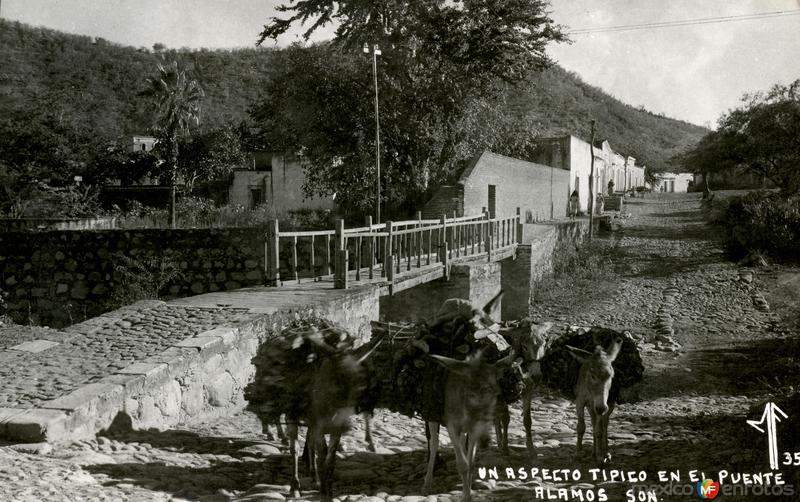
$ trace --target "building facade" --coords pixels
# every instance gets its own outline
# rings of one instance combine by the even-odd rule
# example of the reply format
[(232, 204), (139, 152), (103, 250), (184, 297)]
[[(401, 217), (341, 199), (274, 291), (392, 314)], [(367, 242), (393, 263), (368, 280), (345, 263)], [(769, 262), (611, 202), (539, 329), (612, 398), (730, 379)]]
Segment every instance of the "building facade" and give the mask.
[(423, 210), (423, 218), (437, 218), (444, 214), (461, 216), (481, 214), (484, 209), (492, 216), (505, 217), (516, 214), (516, 209), (520, 208), (522, 219), (527, 222), (541, 221), (564, 217), (567, 213), (569, 172), (562, 169), (512, 158), (486, 151), (472, 159), (467, 163), (455, 183), (440, 187)]
[(150, 136), (133, 136), (132, 140), (132, 152), (148, 152), (152, 151), (154, 147), (157, 142), (157, 138)]
[(656, 173), (655, 176), (656, 180), (652, 189), (656, 192), (677, 193), (683, 193), (688, 192), (689, 183), (694, 181), (694, 175), (689, 173), (677, 173), (663, 172), (661, 173)]
[(253, 208), (261, 204), (268, 204), (278, 213), (302, 209), (317, 209), (330, 210), (334, 208), (334, 202), (332, 198), (306, 197), (303, 192), (305, 177), (301, 160), (296, 157), (290, 157), (270, 152), (255, 152), (250, 155), (247, 168), (238, 169), (234, 170), (228, 194), (229, 203)]
[[(579, 212), (587, 212), (589, 205), (589, 194), (608, 194), (609, 182), (613, 182), (613, 192), (624, 192), (636, 187), (645, 185), (644, 173), (646, 168), (635, 165), (635, 158), (631, 156), (624, 156), (613, 150), (607, 140), (601, 140), (593, 146), (572, 134), (559, 137), (537, 139), (537, 153), (533, 161), (546, 165), (569, 171), (569, 192), (577, 191), (579, 199)], [(592, 191), (589, 182), (592, 166), (592, 158), (594, 162), (594, 174)]]

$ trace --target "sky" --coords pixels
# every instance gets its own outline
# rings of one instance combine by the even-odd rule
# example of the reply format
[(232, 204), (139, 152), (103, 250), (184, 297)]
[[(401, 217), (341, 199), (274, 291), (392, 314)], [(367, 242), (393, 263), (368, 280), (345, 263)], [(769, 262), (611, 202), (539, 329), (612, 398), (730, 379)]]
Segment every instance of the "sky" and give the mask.
[[(800, 78), (800, 14), (776, 17), (690, 25), (686, 26), (572, 35), (573, 44), (552, 44), (547, 51), (564, 68), (576, 73), (586, 82), (633, 106), (643, 106), (650, 111), (712, 128), (723, 113), (738, 106), (744, 93), (768, 90), (774, 84), (787, 84)], [(171, 48), (221, 48), (252, 47), (264, 25), (281, 2), (273, 0), (0, 0), (0, 17), (71, 33), (99, 37), (121, 44), (148, 48), (159, 42)], [(800, 0), (551, 0), (552, 19), (570, 30), (737, 16), (771, 12), (800, 10)], [(303, 28), (298, 28), (277, 43), (283, 45), (298, 40)], [(331, 38), (333, 31), (332, 27), (319, 34), (318, 39)]]

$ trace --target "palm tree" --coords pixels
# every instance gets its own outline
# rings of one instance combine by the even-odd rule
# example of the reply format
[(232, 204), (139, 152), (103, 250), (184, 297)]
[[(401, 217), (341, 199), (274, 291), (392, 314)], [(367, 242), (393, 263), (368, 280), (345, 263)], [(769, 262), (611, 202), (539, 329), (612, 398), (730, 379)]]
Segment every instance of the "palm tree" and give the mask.
[(157, 113), (156, 122), (157, 133), (161, 149), (165, 154), (170, 177), (170, 191), (169, 214), (170, 224), (173, 229), (176, 225), (175, 212), (175, 196), (179, 147), (179, 140), (184, 136), (188, 135), (190, 124), (199, 124), (200, 116), (200, 103), (204, 95), (203, 91), (197, 81), (188, 77), (185, 70), (179, 69), (177, 60), (168, 65), (159, 64), (157, 75), (151, 78), (147, 79), (148, 87), (145, 94), (153, 98)]

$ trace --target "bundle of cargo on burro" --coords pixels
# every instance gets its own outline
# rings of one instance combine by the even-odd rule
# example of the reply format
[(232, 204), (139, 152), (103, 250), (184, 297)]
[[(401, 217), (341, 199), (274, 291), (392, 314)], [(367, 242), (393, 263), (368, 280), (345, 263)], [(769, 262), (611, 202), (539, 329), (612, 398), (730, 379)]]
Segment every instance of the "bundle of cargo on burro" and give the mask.
[[(355, 337), (323, 318), (299, 319), (282, 328), (277, 338), (262, 344), (253, 360), (257, 375), (244, 391), (250, 409), (258, 415), (265, 430), (276, 424), (284, 424), (292, 461), (291, 496), (300, 497), (298, 427), (306, 426), (305, 467), (317, 483), (322, 500), (332, 500), (335, 464), (342, 434), (348, 432), (351, 416), (362, 413), (368, 421), (374, 410), (385, 409), (424, 420), (428, 445), (428, 462), (420, 486), (422, 495), (430, 492), (439, 446), (439, 427), (445, 425), (454, 451), (464, 501), (470, 501), (477, 449), (488, 448), (493, 426), (502, 452), (508, 454), (509, 404), (523, 398), (527, 448), (533, 454), (530, 411), (531, 396), (539, 366), (544, 383), (575, 398), (578, 414), (577, 448), (581, 449), (584, 430), (583, 409), (588, 408), (592, 420), (594, 460), (608, 462), (608, 419), (620, 397), (620, 389), (642, 379), (643, 365), (637, 349), (628, 334), (600, 328), (567, 331), (562, 337), (549, 336), (553, 323), (536, 324), (526, 320), (502, 323), (494, 322), (491, 314), (502, 293), (480, 308), (462, 299), (445, 300), (434, 319), (417, 323), (373, 323), (371, 340), (359, 347)], [(367, 443), (374, 448), (367, 426)]]

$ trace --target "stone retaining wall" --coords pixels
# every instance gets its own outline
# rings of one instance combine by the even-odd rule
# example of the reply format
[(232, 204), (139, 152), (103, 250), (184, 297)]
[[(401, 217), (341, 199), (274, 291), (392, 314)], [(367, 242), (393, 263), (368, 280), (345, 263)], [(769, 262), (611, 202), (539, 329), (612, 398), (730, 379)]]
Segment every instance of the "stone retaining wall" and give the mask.
[[(145, 281), (149, 274), (122, 260), (121, 254), (144, 264), (156, 278), (160, 264), (174, 264), (182, 274), (166, 283), (164, 290), (174, 297), (191, 295), (263, 284), (263, 231), (259, 229), (142, 229), (138, 230), (117, 230), (14, 232), (0, 233), (0, 291), (4, 291), (9, 315), (18, 322), (60, 327), (90, 318), (115, 307), (114, 293), (133, 294), (134, 288), (130, 281)], [(136, 274), (132, 280), (117, 269), (122, 266)], [(129, 297), (125, 304), (144, 298)]]
[(475, 305), (482, 307), (501, 290), (501, 268), (498, 262), (475, 262), (471, 263), (455, 265), (451, 267), (449, 280), (439, 279), (405, 290), (392, 296), (384, 296), (380, 298), (380, 319), (386, 322), (416, 322), (429, 320), (435, 316), (444, 301), (451, 298), (460, 298), (467, 299)]
[(111, 217), (107, 218), (0, 218), (0, 232), (21, 231), (54, 230), (88, 230), (111, 229), (116, 228), (117, 224), (116, 218)]
[[(267, 343), (280, 332), (281, 326), (299, 318), (305, 318), (314, 315), (324, 316), (367, 341), (370, 335), (370, 322), (378, 318), (378, 288), (371, 287), (342, 299), (315, 306), (299, 306), (295, 309), (262, 316), (234, 328), (220, 328), (200, 334), (169, 349), (158, 358), (126, 369), (108, 379), (126, 389), (123, 405), (120, 409), (130, 419), (134, 428), (153, 428), (163, 429), (182, 423), (191, 423), (206, 420), (212, 417), (231, 414), (247, 405), (243, 397), (243, 390), (256, 374), (251, 361), (261, 343)], [(95, 425), (96, 432), (108, 426), (110, 420)]]
[(530, 315), (531, 301), (536, 284), (547, 274), (552, 271), (554, 252), (558, 243), (562, 241), (573, 242), (581, 242), (588, 231), (588, 220), (582, 219), (539, 224), (523, 224), (522, 243), (517, 247), (516, 259), (507, 259), (500, 262), (502, 269), (502, 288), (506, 293), (502, 305), (502, 318), (505, 320), (522, 318)]
[(374, 285), (353, 290), (351, 294), (319, 304), (302, 305), (270, 314), (265, 314), (231, 327), (220, 327), (183, 340), (156, 356), (145, 359), (61, 397), (44, 403), (35, 409), (0, 408), (0, 438), (21, 442), (60, 441), (91, 438), (116, 423), (139, 429), (155, 428), (163, 430), (181, 423), (192, 423), (219, 416), (232, 414), (244, 407), (243, 389), (256, 373), (251, 361), (260, 343), (268, 343), (289, 321), (314, 315), (323, 316), (339, 324), (365, 341), (369, 339), (371, 321), (377, 320), (379, 288)]

